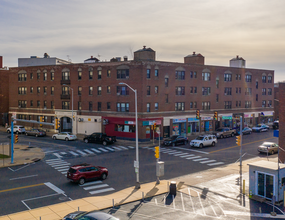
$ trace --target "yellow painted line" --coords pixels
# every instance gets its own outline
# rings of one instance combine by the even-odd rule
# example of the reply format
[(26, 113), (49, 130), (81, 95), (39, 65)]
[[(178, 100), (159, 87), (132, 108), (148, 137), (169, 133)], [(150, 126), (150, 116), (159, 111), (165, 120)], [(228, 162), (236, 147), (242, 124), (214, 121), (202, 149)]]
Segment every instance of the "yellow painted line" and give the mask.
[(39, 183), (41, 184), (38, 184), (26, 186), (14, 188), (11, 189), (1, 190), (0, 193), (5, 192), (17, 190), (22, 189), (34, 187), (44, 185), (44, 183)]
[[(256, 141), (251, 142), (244, 144), (242, 144), (242, 146), (247, 145), (258, 142), (263, 141), (270, 139), (272, 139), (276, 137), (271, 137), (269, 138), (268, 138)], [(231, 147), (230, 147), (218, 150), (209, 152), (210, 153), (208, 154), (213, 153), (225, 150), (238, 147), (241, 147), (236, 145)]]

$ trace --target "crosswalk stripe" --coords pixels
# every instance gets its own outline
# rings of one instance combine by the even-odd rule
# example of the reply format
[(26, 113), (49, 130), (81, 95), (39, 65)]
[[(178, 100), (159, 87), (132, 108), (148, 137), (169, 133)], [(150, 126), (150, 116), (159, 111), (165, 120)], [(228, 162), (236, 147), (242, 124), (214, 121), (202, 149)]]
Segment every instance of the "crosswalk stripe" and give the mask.
[(68, 171), (61, 172), (60, 170), (59, 173), (60, 171), (62, 174), (66, 174), (67, 172)]
[(106, 188), (108, 189), (104, 189), (95, 191), (88, 192), (91, 194), (96, 194), (109, 191), (116, 190), (113, 188)]
[(67, 168), (58, 170), (60, 172), (64, 171), (68, 171), (69, 169), (70, 168)]
[(179, 156), (184, 155), (189, 153), (178, 153), (180, 154), (175, 154), (172, 156)]
[(199, 161), (208, 160), (210, 158), (202, 158), (193, 160), (194, 161)]
[(61, 155), (57, 153), (53, 153), (56, 157), (61, 158), (62, 156)]
[(192, 154), (188, 154), (190, 155), (186, 155), (180, 156), (181, 158), (194, 156), (196, 155)]
[(84, 151), (90, 154), (95, 154), (93, 152), (87, 149), (84, 149)]
[(191, 159), (200, 158), (202, 156), (196, 156), (187, 158), (185, 159)]
[(123, 146), (117, 146), (126, 150), (128, 150), (128, 148)]
[(103, 184), (99, 185), (91, 186), (87, 187), (83, 187), (84, 190), (96, 189), (101, 188), (107, 187), (110, 185), (106, 184)]
[(136, 148), (132, 146), (128, 146), (128, 148), (132, 148), (130, 149)]
[(57, 167), (61, 166), (70, 165), (70, 163), (64, 162), (66, 163), (54, 164), (50, 165), (53, 167)]
[(171, 155), (172, 154), (183, 153), (180, 151), (175, 152), (167, 153)]
[(100, 151), (94, 148), (91, 148), (91, 150), (97, 153), (102, 153)]
[(113, 151), (115, 150), (109, 147), (104, 147), (107, 149), (111, 151)]
[(55, 158), (57, 159), (50, 159), (46, 160), (46, 162), (57, 161), (63, 161), (59, 158)]
[(224, 164), (224, 162), (219, 162), (215, 163), (207, 164), (208, 166), (212, 166), (222, 164)]
[(83, 155), (87, 155), (87, 154), (80, 150), (77, 150), (75, 151)]
[(102, 183), (102, 181), (96, 181), (92, 182), (85, 183), (82, 185), (78, 185), (81, 186), (85, 186), (97, 184)]
[(68, 152), (75, 156), (79, 156), (80, 155), (72, 151), (70, 151)]
[(55, 161), (51, 162), (53, 161), (46, 162), (47, 164), (52, 165), (60, 164), (66, 161), (62, 160), (58, 160), (60, 161)]
[(106, 149), (102, 148), (97, 148), (100, 150), (104, 152), (108, 152)]
[(123, 149), (113, 146), (114, 149), (117, 150), (121, 151)]
[(68, 153), (65, 152), (60, 152), (60, 154), (64, 155)]
[(69, 168), (71, 166), (64, 166), (60, 167), (52, 167), (57, 170), (65, 168)]
[(215, 162), (217, 160), (207, 160), (209, 161), (205, 161), (199, 162), (203, 164), (206, 163)]

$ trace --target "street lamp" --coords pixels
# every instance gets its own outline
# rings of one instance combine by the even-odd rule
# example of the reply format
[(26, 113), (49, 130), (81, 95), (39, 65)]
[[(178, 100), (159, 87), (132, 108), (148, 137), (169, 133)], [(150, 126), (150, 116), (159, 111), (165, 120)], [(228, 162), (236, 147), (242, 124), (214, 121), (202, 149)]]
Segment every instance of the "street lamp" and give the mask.
[(136, 185), (136, 189), (139, 189), (140, 188), (139, 177), (139, 162), (138, 145), (138, 124), (137, 107), (137, 90), (132, 88), (128, 84), (124, 83), (120, 82), (122, 83), (118, 83), (121, 85), (125, 85), (132, 90), (135, 94), (135, 111), (136, 123), (135, 121), (136, 125), (136, 155), (135, 168), (137, 181)]
[(73, 133), (73, 89), (68, 85), (66, 84), (62, 84), (65, 86), (70, 87), (68, 88), (72, 90), (72, 132), (70, 133)]

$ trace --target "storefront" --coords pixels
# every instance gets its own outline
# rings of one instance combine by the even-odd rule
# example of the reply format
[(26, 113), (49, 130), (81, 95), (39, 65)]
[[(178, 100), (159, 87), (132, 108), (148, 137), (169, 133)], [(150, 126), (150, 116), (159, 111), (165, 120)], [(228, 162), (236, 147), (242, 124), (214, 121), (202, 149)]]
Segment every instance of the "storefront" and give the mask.
[(256, 125), (257, 124), (257, 120), (256, 122), (255, 118), (258, 119), (258, 115), (256, 116), (255, 117), (255, 113), (251, 112), (249, 113), (244, 113), (244, 123), (243, 127), (252, 127)]
[(159, 138), (161, 130), (162, 130), (161, 126), (162, 124), (162, 120), (160, 119), (147, 119), (144, 121), (142, 121), (143, 129), (145, 129), (145, 134), (146, 134), (145, 138), (148, 139), (155, 139)]
[(124, 139), (135, 140), (136, 136), (136, 127), (135, 118), (121, 118), (109, 117), (105, 117), (102, 119), (106, 122), (102, 125), (105, 126), (105, 133), (110, 136), (115, 136), (119, 139)]
[(260, 122), (265, 124), (269, 124), (273, 123), (273, 113), (275, 112), (271, 111), (264, 111), (266, 112), (261, 112), (260, 115), (260, 120), (261, 118)]
[(211, 116), (203, 116), (205, 117), (201, 117), (201, 132), (206, 132), (213, 131), (213, 117)]
[(180, 118), (178, 119), (173, 119), (172, 134), (173, 135), (180, 135), (186, 137), (186, 118)]
[(232, 128), (233, 126), (233, 119), (232, 114), (222, 114), (222, 127), (228, 127)]
[(190, 134), (198, 132), (200, 132), (199, 128), (200, 126), (200, 120), (198, 119), (195, 118), (197, 117), (192, 117), (194, 118), (190, 118), (186, 119), (188, 120), (188, 126), (187, 133)]

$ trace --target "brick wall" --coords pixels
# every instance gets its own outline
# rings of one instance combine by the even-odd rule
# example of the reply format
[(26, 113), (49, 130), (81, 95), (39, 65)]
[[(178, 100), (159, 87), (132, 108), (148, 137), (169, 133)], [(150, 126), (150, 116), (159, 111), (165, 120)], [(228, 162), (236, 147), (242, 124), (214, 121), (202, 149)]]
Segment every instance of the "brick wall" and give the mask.
[[(279, 95), (279, 145), (281, 149), (279, 151), (279, 158), (282, 163), (284, 163), (285, 161), (285, 96), (281, 95)], [(285, 94), (285, 83), (279, 83), (279, 94)]]

